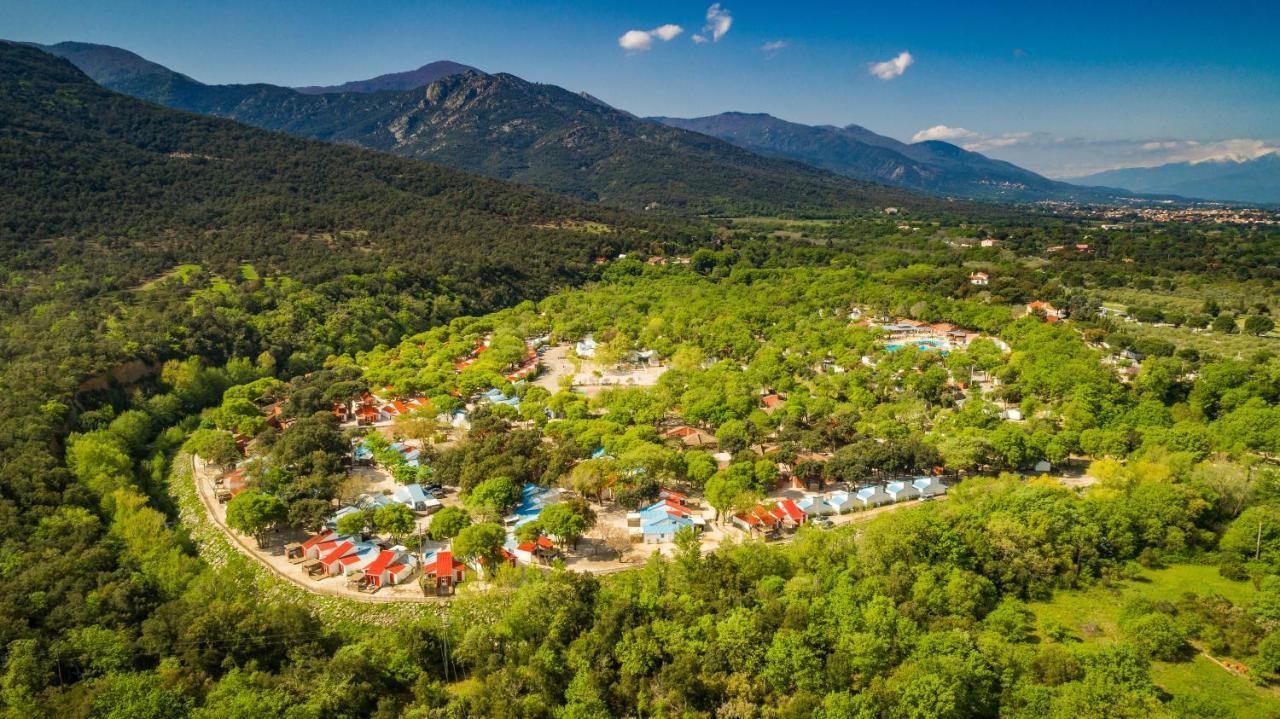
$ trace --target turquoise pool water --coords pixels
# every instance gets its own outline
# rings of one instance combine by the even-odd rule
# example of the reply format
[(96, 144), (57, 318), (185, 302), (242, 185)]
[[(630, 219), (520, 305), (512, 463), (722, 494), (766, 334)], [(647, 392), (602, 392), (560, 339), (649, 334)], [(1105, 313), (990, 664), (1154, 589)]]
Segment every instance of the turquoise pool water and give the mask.
[(929, 338), (891, 343), (885, 345), (885, 349), (891, 352), (895, 352), (905, 347), (913, 346), (922, 351), (935, 350), (946, 350), (950, 348), (949, 343), (944, 340)]

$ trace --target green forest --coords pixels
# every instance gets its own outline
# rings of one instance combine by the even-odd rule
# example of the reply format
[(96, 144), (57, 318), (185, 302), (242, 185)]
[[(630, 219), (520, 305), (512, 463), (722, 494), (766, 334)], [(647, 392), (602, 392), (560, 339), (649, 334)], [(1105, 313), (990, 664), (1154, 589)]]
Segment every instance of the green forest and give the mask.
[[(1280, 355), (1272, 350), (1280, 231), (1262, 228), (1157, 225), (1118, 230), (1032, 211), (841, 212), (730, 219), (629, 213), (373, 152), (306, 141), (150, 105), (100, 89), (68, 64), (21, 45), (0, 44), (0, 327), (0, 589), (0, 709), (7, 718), (494, 717), (566, 719), (620, 717), (895, 719), (983, 717), (1277, 717), (1280, 708)], [(228, 504), (227, 521), (251, 534), (321, 527), (343, 494), (353, 445), (363, 442), (398, 481), (436, 481), (463, 499), (431, 520), (460, 558), (497, 560), (502, 521), (526, 483), (575, 494), (532, 528), (570, 548), (609, 504), (639, 508), (670, 487), (702, 496), (723, 520), (758, 503), (778, 480), (778, 461), (806, 480), (837, 484), (942, 471), (951, 485), (945, 498), (833, 527), (802, 526), (788, 542), (729, 541), (712, 548), (681, 532), (674, 550), (617, 573), (506, 569), (440, 603), (373, 604), (303, 592), (235, 552), (193, 498), (192, 457), (221, 466), (243, 461), (239, 438), (248, 440), (250, 488)], [(666, 368), (654, 384), (584, 393), (509, 379), (536, 339), (558, 347), (590, 337), (600, 364), (630, 363), (647, 352)], [(341, 428), (332, 409), (368, 393), (419, 398), (430, 408), (395, 422), (395, 432), (425, 440), (421, 465), (412, 470), (375, 435)], [(944, 351), (890, 345), (903, 322), (955, 327), (966, 336)], [(712, 435), (726, 460), (663, 436), (675, 424)], [(435, 447), (439, 414), (472, 407), (459, 440)], [(357, 516), (357, 531), (412, 532), (394, 512)], [(1069, 486), (1038, 467), (1044, 461), (1090, 483)], [(491, 389), (519, 406), (478, 402)]]

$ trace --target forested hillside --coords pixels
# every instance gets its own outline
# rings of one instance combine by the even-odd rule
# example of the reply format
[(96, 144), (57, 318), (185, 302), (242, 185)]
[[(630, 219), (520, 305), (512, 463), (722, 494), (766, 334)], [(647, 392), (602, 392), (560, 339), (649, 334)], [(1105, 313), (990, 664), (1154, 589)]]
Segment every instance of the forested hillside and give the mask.
[(428, 86), (400, 92), (308, 94), (268, 84), (208, 86), (114, 47), (66, 43), (45, 48), (70, 59), (109, 88), (174, 108), (235, 119), (255, 126), (340, 143), (349, 143), (512, 180), (583, 199), (621, 207), (720, 213), (837, 212), (891, 206), (941, 210), (946, 203), (895, 188), (848, 179), (798, 163), (760, 156), (708, 136), (646, 121), (552, 85), (531, 83), (513, 75), (464, 72), (439, 79)]
[[(428, 164), (264, 132), (231, 122), (162, 109), (100, 88), (66, 62), (25, 46), (0, 45), (0, 161), (7, 170), (0, 179), (0, 258), (10, 269), (46, 268), (79, 256), (93, 258), (95, 282), (123, 288), (182, 262), (206, 262), (223, 271), (241, 262), (262, 263), (264, 271), (285, 270), (303, 279), (377, 267), (395, 267), (418, 278), (443, 275), (471, 278), (467, 296), (507, 302), (582, 272), (595, 256), (615, 251), (643, 236), (645, 243), (673, 238), (669, 225)], [(600, 224), (607, 232), (575, 231), (573, 224)]]

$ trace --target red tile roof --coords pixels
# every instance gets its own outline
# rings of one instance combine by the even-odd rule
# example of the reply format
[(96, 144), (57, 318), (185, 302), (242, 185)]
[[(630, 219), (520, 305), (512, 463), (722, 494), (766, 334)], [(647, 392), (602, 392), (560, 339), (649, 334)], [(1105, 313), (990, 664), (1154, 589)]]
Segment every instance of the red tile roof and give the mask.
[(793, 500), (787, 498), (778, 502), (778, 507), (792, 519), (798, 521), (803, 521), (806, 515), (803, 510), (798, 507)]
[(365, 570), (366, 575), (373, 576), (379, 575), (391, 565), (397, 557), (397, 553), (389, 550), (383, 550)]
[(328, 565), (342, 558), (353, 546), (351, 542), (347, 541), (342, 541), (330, 552), (320, 560), (322, 564)]
[(329, 529), (314, 535), (301, 543), (301, 548), (305, 550), (322, 543), (334, 535)]

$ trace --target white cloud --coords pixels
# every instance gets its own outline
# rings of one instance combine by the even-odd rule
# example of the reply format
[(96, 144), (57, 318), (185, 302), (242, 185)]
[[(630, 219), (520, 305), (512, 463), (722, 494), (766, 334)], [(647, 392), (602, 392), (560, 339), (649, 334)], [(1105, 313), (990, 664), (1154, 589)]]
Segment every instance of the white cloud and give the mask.
[(869, 73), (882, 80), (890, 80), (900, 76), (905, 72), (907, 68), (913, 64), (914, 59), (910, 52), (906, 51), (902, 51), (899, 55), (889, 60), (876, 63), (872, 63), (869, 67)]
[(1024, 132), (1012, 132), (994, 136), (983, 136), (975, 141), (964, 144), (963, 148), (970, 151), (983, 153), (994, 149), (1007, 147), (1022, 143), (1032, 138), (1032, 133)]
[(720, 3), (715, 3), (709, 7), (706, 13), (706, 23), (702, 28), (701, 32), (692, 36), (693, 41), (698, 44), (709, 42), (717, 42), (730, 30), (733, 20), (731, 13), (727, 8), (723, 8)]
[(917, 132), (912, 138), (912, 142), (919, 142), (933, 140), (951, 141), (952, 140), (973, 138), (978, 136), (978, 133), (972, 131), (961, 127), (949, 127), (945, 125), (937, 125)]
[(957, 142), (965, 149), (1010, 162), (1050, 177), (1069, 180), (1113, 169), (1156, 166), (1174, 163), (1241, 162), (1280, 152), (1280, 139), (1236, 138), (1219, 140), (1162, 138), (1146, 138), (1102, 140), (1034, 132), (985, 133), (964, 128), (939, 125), (916, 132), (911, 141), (940, 140)]
[(672, 24), (665, 24), (651, 31), (660, 39), (664, 41), (669, 41), (683, 33), (683, 28), (678, 25)]
[(760, 50), (770, 57), (774, 56), (780, 51), (788, 47), (789, 43), (784, 40), (776, 40), (764, 43), (761, 47)]
[(649, 31), (637, 30), (631, 30), (623, 34), (618, 40), (619, 46), (631, 52), (640, 52), (650, 50), (655, 39), (668, 42), (683, 33), (683, 28), (674, 24), (665, 24)]
[(1188, 162), (1192, 164), (1199, 164), (1205, 162), (1242, 162), (1251, 160), (1280, 151), (1280, 147), (1258, 139), (1237, 138), (1218, 141), (1200, 142), (1194, 140), (1172, 141), (1158, 141), (1143, 143), (1140, 149), (1157, 154), (1159, 161), (1155, 164), (1165, 164), (1173, 162)]

